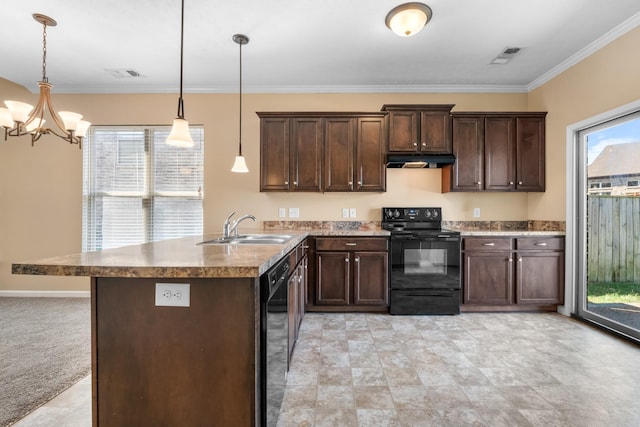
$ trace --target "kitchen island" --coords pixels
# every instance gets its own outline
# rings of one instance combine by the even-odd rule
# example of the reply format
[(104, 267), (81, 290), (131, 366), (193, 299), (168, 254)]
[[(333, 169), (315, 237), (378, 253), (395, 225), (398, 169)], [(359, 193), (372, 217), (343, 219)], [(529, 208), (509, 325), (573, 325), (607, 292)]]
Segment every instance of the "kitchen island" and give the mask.
[[(91, 276), (93, 426), (176, 425), (261, 426), (260, 365), (260, 277), (293, 250), (310, 234), (327, 234), (327, 231), (269, 230), (265, 233), (294, 235), (292, 239), (282, 245), (203, 245), (197, 244), (220, 236), (216, 235), (192, 237), (71, 255), (13, 264), (12, 273), (19, 274)], [(188, 306), (157, 306), (158, 285), (188, 284)], [(374, 235), (387, 233), (373, 230), (359, 231), (336, 232), (351, 235)], [(186, 293), (177, 296), (187, 298)]]

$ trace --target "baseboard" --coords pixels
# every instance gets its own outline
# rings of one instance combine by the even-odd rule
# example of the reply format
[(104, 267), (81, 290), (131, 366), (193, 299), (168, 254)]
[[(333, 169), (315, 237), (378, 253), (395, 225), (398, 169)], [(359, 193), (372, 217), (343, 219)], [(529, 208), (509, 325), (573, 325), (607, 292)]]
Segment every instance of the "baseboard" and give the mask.
[(86, 298), (90, 297), (90, 291), (24, 291), (0, 290), (0, 297), (44, 297), (53, 298), (57, 297), (64, 298), (73, 298), (77, 297), (82, 298)]

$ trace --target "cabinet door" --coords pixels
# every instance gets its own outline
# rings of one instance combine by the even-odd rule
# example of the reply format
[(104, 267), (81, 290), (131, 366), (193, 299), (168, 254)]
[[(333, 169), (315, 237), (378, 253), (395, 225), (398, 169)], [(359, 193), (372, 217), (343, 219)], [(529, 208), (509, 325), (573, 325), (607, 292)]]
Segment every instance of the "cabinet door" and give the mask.
[(483, 189), (483, 185), (482, 178), (484, 174), (484, 141), (483, 118), (479, 116), (472, 117), (453, 117), (453, 153), (456, 157), (456, 161), (452, 169), (451, 186), (451, 191), (477, 191)]
[(307, 303), (307, 292), (308, 278), (307, 274), (308, 270), (308, 258), (304, 257), (301, 262), (298, 268), (299, 282), (299, 303), (298, 312), (299, 316), (298, 321), (298, 329), (303, 319)]
[(385, 120), (381, 117), (374, 117), (368, 118), (362, 117), (357, 119), (356, 161), (355, 164), (355, 189), (358, 191), (386, 191), (385, 143)]
[(321, 172), (322, 156), (323, 134), (323, 118), (293, 118), (292, 127), (292, 134), (290, 151), (291, 153), (291, 190), (296, 191), (321, 191)]
[(502, 305), (513, 304), (513, 298), (512, 292), (513, 286), (513, 261), (510, 252), (465, 252), (464, 257), (463, 288), (464, 296), (464, 304)]
[(451, 122), (449, 111), (421, 111), (420, 142), (419, 150), (424, 153), (452, 153)]
[(348, 305), (350, 298), (349, 290), (350, 288), (350, 265), (349, 252), (317, 252), (316, 257), (316, 272), (317, 276), (316, 291), (316, 305)]
[(545, 117), (518, 117), (516, 120), (516, 184), (516, 188), (521, 191), (545, 191)]
[(261, 191), (289, 191), (289, 186), (290, 161), (289, 143), (290, 121), (288, 118), (263, 118), (261, 121), (261, 183), (260, 187)]
[(359, 305), (388, 305), (388, 256), (387, 252), (354, 252), (352, 257), (354, 264), (354, 304)]
[(388, 117), (389, 126), (388, 147), (388, 152), (416, 152), (418, 148), (418, 122), (419, 114), (415, 111), (390, 111)]
[(516, 302), (519, 304), (562, 304), (564, 297), (564, 252), (541, 251), (539, 252), (517, 252), (516, 290)]
[(515, 119), (512, 117), (486, 117), (484, 123), (484, 153), (485, 181), (484, 190), (490, 190), (507, 191), (515, 189)]
[(354, 157), (355, 119), (346, 117), (348, 118), (326, 118), (325, 123), (324, 182), (324, 191), (352, 191), (354, 188)]

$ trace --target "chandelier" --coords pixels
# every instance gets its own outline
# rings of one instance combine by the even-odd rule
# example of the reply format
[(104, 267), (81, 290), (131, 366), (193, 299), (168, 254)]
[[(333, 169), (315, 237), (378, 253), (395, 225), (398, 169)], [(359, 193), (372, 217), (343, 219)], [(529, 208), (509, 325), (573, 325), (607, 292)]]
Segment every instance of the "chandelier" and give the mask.
[[(82, 119), (82, 114), (66, 111), (55, 112), (52, 106), (51, 95), (52, 84), (49, 83), (46, 74), (46, 57), (47, 53), (46, 38), (48, 26), (56, 26), (57, 22), (48, 16), (35, 13), (32, 18), (43, 25), (43, 31), (42, 80), (37, 83), (40, 89), (38, 101), (35, 108), (31, 105), (23, 102), (8, 100), (4, 101), (7, 108), (0, 108), (0, 125), (5, 131), (5, 142), (9, 136), (18, 136), (31, 135), (32, 145), (44, 135), (53, 134), (72, 144), (78, 144), (81, 149), (83, 136), (84, 137), (91, 123)], [(57, 129), (43, 127), (46, 121), (44, 117), (46, 109)]]

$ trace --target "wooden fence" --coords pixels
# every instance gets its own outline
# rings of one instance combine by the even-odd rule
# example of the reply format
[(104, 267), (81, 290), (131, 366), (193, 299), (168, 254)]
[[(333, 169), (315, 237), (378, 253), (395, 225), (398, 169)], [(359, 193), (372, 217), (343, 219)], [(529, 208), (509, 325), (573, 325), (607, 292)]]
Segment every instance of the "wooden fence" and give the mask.
[(588, 261), (587, 276), (589, 282), (640, 282), (640, 197), (624, 197), (599, 195), (588, 197), (587, 240), (587, 257)]

